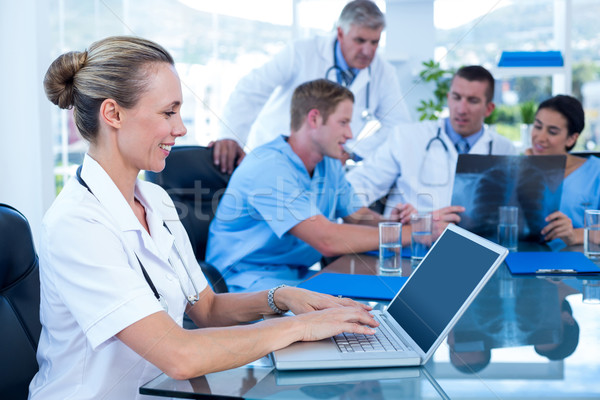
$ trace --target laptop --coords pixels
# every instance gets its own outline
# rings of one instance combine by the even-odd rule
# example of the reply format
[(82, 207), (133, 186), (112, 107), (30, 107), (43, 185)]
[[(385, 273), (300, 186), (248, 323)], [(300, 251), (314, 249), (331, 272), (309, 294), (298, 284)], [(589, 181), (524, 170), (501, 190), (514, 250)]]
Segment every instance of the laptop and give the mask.
[(354, 339), (373, 340), (372, 334), (354, 338), (347, 334), (312, 342), (296, 342), (271, 354), (274, 366), (279, 370), (327, 369), (338, 368), (365, 368), (403, 366), (418, 366), (426, 363), (505, 258), (509, 250), (454, 225), (448, 226), (404, 285), (385, 309), (372, 311), (373, 316), (382, 324), (376, 329), (381, 343), (372, 342), (372, 350), (366, 344), (367, 351), (359, 351)]

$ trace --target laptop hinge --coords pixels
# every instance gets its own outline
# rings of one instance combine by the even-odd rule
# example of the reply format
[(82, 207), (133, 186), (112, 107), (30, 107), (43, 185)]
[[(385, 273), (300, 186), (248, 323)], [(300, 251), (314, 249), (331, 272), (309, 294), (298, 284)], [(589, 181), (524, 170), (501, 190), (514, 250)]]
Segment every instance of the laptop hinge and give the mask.
[(388, 315), (384, 313), (379, 314), (383, 320), (384, 319), (388, 328), (392, 330), (396, 337), (404, 344), (405, 348), (410, 349), (414, 348), (406, 341), (404, 336), (405, 334), (396, 327), (396, 325)]

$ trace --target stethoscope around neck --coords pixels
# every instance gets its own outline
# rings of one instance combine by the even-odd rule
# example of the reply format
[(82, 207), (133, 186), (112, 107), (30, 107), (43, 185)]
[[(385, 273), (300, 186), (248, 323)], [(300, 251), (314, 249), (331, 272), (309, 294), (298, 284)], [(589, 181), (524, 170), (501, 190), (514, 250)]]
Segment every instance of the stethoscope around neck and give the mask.
[[(177, 276), (179, 281), (180, 287), (189, 304), (192, 306), (199, 300), (200, 296), (198, 289), (189, 270), (188, 266), (181, 254), (178, 247), (174, 236), (165, 221), (163, 219), (163, 226), (173, 237), (173, 246), (178, 257), (194, 289), (194, 293), (189, 295), (185, 291), (184, 286), (170, 257), (168, 260), (171, 267)], [(165, 311), (168, 312), (168, 305), (165, 297), (160, 294), (146, 270), (137, 254), (134, 251), (143, 275), (158, 302)], [(81, 176), (82, 165), (80, 165), (77, 170), (76, 174), (76, 178), (81, 185), (85, 188), (99, 201), (99, 200)]]
[[(337, 61), (336, 52), (336, 48), (338, 41), (336, 38), (333, 45), (333, 56), (334, 64), (328, 68), (325, 74), (325, 78), (338, 83), (337, 74), (340, 74), (342, 78), (340, 84), (345, 87), (349, 87), (351, 83), (345, 83), (347, 82), (351, 82), (353, 78), (350, 71), (344, 70), (340, 67)], [(367, 67), (369, 76), (366, 86), (365, 105), (365, 109), (361, 113), (361, 118), (366, 121), (374, 120), (374, 115), (370, 112), (369, 108), (370, 102), (370, 91), (371, 69), (370, 65)], [(333, 72), (336, 74), (335, 79), (332, 79), (328, 76)]]
[[(450, 152), (448, 147), (441, 136), (441, 124), (438, 126), (436, 135), (429, 140), (425, 148), (425, 153), (422, 159), (419, 171), (419, 180), (422, 185), (427, 186), (446, 186), (450, 181), (450, 171), (451, 167)], [(447, 162), (447, 168), (445, 178), (440, 180), (439, 182), (434, 180), (428, 181), (424, 179), (424, 171), (426, 171), (425, 165), (428, 163), (428, 157), (431, 147), (437, 143), (438, 141), (444, 151)], [(488, 155), (492, 155), (493, 143), (492, 139), (488, 144)]]

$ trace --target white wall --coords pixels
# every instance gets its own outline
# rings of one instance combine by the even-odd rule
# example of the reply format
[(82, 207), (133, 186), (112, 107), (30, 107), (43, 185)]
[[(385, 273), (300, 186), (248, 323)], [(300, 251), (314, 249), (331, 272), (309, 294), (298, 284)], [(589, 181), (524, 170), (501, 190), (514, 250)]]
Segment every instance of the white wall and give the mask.
[(42, 217), (54, 198), (54, 186), (50, 122), (50, 105), (43, 93), (42, 81), (45, 72), (51, 61), (48, 52), (48, 5), (48, 1), (24, 0), (14, 1), (0, 0), (0, 87), (2, 91), (0, 95), (1, 146), (0, 155), (0, 202), (7, 203), (20, 210), (28, 219), (32, 227), (36, 244)]

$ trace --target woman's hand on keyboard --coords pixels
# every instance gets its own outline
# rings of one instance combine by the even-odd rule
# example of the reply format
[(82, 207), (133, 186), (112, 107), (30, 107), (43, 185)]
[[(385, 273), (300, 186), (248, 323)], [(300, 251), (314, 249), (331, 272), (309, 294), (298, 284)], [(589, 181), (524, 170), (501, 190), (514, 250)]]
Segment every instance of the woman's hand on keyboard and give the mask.
[(344, 332), (348, 332), (362, 334), (374, 334), (375, 330), (371, 329), (380, 325), (367, 310), (361, 307), (350, 306), (339, 307), (302, 314), (294, 317), (296, 323), (303, 324), (299, 329), (303, 334), (300, 340), (307, 341), (312, 341), (324, 339)]
[(357, 302), (349, 298), (336, 297), (307, 290), (293, 287), (283, 287), (274, 292), (274, 298), (275, 303), (280, 309), (289, 310), (296, 315), (314, 311), (323, 310), (330, 308), (349, 307), (357, 307), (367, 311), (373, 310), (371, 306)]

